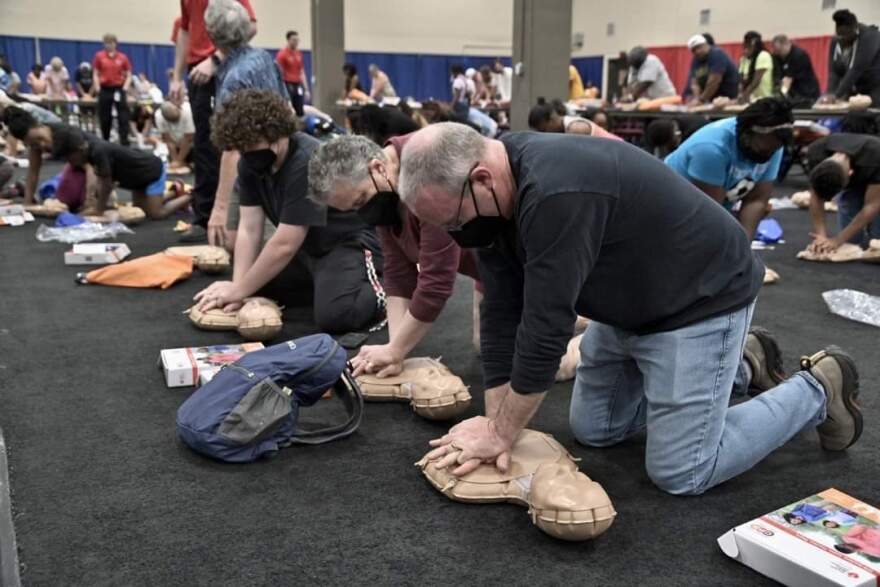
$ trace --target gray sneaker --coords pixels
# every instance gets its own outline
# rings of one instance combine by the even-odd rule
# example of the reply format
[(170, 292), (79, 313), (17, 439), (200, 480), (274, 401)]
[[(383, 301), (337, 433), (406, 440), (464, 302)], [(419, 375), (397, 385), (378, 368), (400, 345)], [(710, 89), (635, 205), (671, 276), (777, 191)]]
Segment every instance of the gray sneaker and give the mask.
[(744, 353), (744, 357), (751, 367), (752, 377), (749, 386), (749, 395), (755, 396), (782, 383), (786, 378), (783, 365), (782, 354), (774, 337), (765, 329), (758, 327), (752, 327), (748, 333)]
[(819, 381), (826, 394), (826, 420), (817, 427), (822, 447), (827, 450), (841, 451), (853, 445), (860, 437), (863, 427), (863, 419), (858, 401), (859, 389), (859, 378), (856, 366), (852, 358), (840, 348), (832, 346), (809, 357), (802, 357), (801, 362), (801, 369), (807, 371)]

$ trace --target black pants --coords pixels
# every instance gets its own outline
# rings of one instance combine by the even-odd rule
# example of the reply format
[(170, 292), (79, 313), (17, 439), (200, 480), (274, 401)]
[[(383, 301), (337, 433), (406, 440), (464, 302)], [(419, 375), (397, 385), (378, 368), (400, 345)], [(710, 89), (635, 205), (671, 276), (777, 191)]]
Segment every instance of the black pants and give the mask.
[(304, 113), (304, 99), (305, 89), (303, 84), (299, 83), (285, 82), (291, 101), (297, 116), (303, 117)]
[(260, 294), (288, 307), (312, 305), (315, 324), (320, 331), (335, 334), (366, 330), (376, 324), (385, 317), (385, 295), (381, 285), (382, 259), (379, 250), (351, 244), (338, 246), (324, 256), (313, 257), (301, 251), (280, 275), (264, 287)]
[(97, 104), (98, 116), (103, 140), (109, 140), (113, 121), (112, 112), (114, 104), (116, 107), (119, 138), (119, 143), (125, 146), (129, 144), (128, 140), (130, 113), (126, 93), (121, 86), (102, 86), (98, 95)]
[(213, 78), (208, 83), (200, 85), (194, 84), (189, 84), (189, 95), (195, 129), (192, 156), (195, 167), (195, 182), (192, 195), (192, 206), (194, 213), (194, 223), (206, 228), (212, 210), (219, 179), (220, 153), (213, 145), (210, 138), (210, 118), (213, 113), (215, 85)]

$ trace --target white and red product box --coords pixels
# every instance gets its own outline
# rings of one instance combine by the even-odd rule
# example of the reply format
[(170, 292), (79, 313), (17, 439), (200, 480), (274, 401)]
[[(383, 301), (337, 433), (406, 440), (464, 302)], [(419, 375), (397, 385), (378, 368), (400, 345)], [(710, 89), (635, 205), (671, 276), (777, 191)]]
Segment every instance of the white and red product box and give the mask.
[(85, 243), (83, 244), (74, 244), (70, 251), (65, 252), (64, 259), (66, 265), (93, 265), (114, 264), (119, 262), (129, 256), (131, 252), (128, 246), (124, 243)]
[(835, 489), (829, 489), (733, 528), (717, 540), (724, 553), (766, 576), (791, 587), (835, 586), (854, 587), (880, 586), (880, 509), (860, 501)]
[(252, 351), (264, 348), (263, 343), (245, 343), (241, 344), (222, 345), (169, 349), (165, 349), (160, 352), (159, 364), (164, 373), (167, 387), (182, 387), (199, 385), (208, 381), (223, 365), (235, 362), (245, 354)]

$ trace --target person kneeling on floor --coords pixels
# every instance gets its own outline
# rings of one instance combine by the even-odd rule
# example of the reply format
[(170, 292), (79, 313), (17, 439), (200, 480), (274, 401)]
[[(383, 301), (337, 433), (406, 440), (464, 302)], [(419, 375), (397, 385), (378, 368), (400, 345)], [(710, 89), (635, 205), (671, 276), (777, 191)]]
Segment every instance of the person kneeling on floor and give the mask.
[[(846, 354), (833, 347), (803, 360), (801, 371), (784, 381), (777, 346), (766, 331), (748, 332), (764, 270), (742, 229), (730, 215), (657, 159), (624, 142), (557, 134), (511, 133), (492, 141), (461, 125), (440, 123), (414, 133), (403, 152), (399, 188), (404, 203), (424, 222), (445, 228), (461, 247), (479, 247), (480, 274), (485, 290), (481, 319), (482, 359), (487, 398), (486, 415), (465, 420), (433, 443), (428, 459), (460, 476), (487, 462), (506, 470), (513, 441), (534, 415), (551, 385), (578, 313), (593, 318), (583, 337), (570, 408), (570, 424), (578, 441), (594, 447), (612, 446), (644, 430), (647, 434), (646, 465), (648, 476), (660, 489), (676, 494), (695, 495), (746, 471), (807, 426), (818, 426), (823, 448), (842, 451), (858, 440), (862, 428), (856, 367)], [(744, 393), (751, 387), (756, 397), (730, 408), (731, 393)], [(698, 223), (683, 222), (682, 218), (700, 218)]]
[(364, 346), (352, 361), (355, 376), (365, 373), (375, 373), (383, 377), (401, 373), (404, 359), (428, 332), (453, 292), (458, 273), (474, 278), (474, 337), (478, 342), (480, 288), (476, 257), (473, 251), (462, 250), (445, 230), (422, 222), (401, 203), (396, 187), (401, 153), (411, 134), (390, 139), (384, 149), (364, 136), (343, 136), (324, 144), (314, 152), (309, 165), (309, 181), (312, 199), (325, 206), (344, 211), (353, 209), (368, 225), (377, 226), (385, 261), (384, 282), (388, 303), (389, 340), (388, 344)]
[[(837, 133), (811, 143), (807, 153), (810, 168), (812, 235), (814, 239), (809, 250), (820, 253), (831, 253), (845, 243), (850, 243), (864, 246), (868, 240), (880, 238), (880, 138), (861, 134)], [(824, 202), (830, 200), (836, 196), (838, 200), (838, 213), (839, 233), (833, 237), (828, 236), (825, 219)]]
[[(233, 280), (216, 282), (195, 296), (200, 311), (218, 307), (230, 312), (238, 309), (245, 298), (256, 294), (294, 263), (308, 273), (314, 288), (314, 318), (319, 330), (332, 333), (342, 333), (370, 328), (385, 317), (385, 295), (379, 279), (382, 269), (380, 248), (375, 233), (352, 211), (344, 212), (320, 205), (308, 198), (308, 161), (320, 142), (296, 129), (295, 114), (286, 99), (270, 91), (243, 90), (235, 93), (226, 103), (223, 110), (212, 117), (212, 139), (220, 149), (240, 151), (237, 188), (241, 203), (234, 257)], [(299, 304), (293, 300), (300, 291), (276, 283), (271, 286), (275, 294), (263, 293), (283, 304)], [(263, 247), (263, 233), (266, 217), (277, 229)]]
[(785, 144), (791, 140), (793, 132), (793, 118), (790, 105), (779, 99), (764, 98), (751, 105), (735, 118), (729, 118), (708, 124), (693, 134), (664, 160), (667, 164), (732, 213), (735, 204), (740, 201), (740, 208), (736, 214), (747, 235), (752, 239), (760, 221), (767, 213), (773, 185), (779, 173)]
[(42, 124), (25, 112), (19, 111), (10, 122), (10, 131), (21, 138), (29, 148), (28, 190), (37, 183), (42, 164), (42, 154), (50, 152), (56, 157), (65, 161), (73, 168), (85, 171), (85, 208), (79, 212), (86, 215), (102, 215), (107, 208), (115, 184), (132, 192), (132, 201), (135, 206), (142, 208), (149, 218), (156, 220), (165, 218), (189, 204), (189, 196), (179, 196), (165, 201), (165, 166), (158, 157), (140, 150), (111, 143), (63, 123), (51, 124)]

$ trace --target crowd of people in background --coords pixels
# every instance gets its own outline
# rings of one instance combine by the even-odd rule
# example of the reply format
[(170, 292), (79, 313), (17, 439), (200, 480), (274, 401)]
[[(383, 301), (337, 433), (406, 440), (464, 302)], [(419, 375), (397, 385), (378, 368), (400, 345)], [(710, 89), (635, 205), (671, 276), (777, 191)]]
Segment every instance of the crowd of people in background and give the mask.
[[(239, 158), (237, 151), (219, 152), (211, 140), (211, 119), (236, 92), (249, 89), (269, 90), (285, 97), (306, 129), (316, 136), (345, 133), (328, 115), (311, 106), (311, 86), (297, 30), (288, 31), (283, 46), (272, 56), (248, 43), (256, 29), (256, 16), (248, 1), (218, 0), (185, 4), (174, 26), (175, 65), (168, 73), (170, 90), (167, 96), (142, 72), (135, 73), (131, 60), (119, 49), (117, 36), (108, 33), (91, 61), (80, 63), (72, 70), (56, 55), (45, 66), (36, 62), (26, 76), (27, 93), (23, 92), (22, 81), (5, 57), (0, 58), (0, 82), (4, 110), (21, 109), (39, 124), (68, 124), (98, 134), (104, 142), (145, 151), (145, 155), (161, 160), (162, 176), (196, 173), (191, 205), (195, 221), (181, 239), (190, 243), (205, 240), (233, 248), (238, 217), (234, 185)], [(661, 58), (641, 45), (621, 54), (618, 97), (620, 104), (680, 100), (691, 106), (710, 105), (720, 98), (745, 105), (769, 97), (779, 97), (795, 108), (845, 100), (855, 94), (867, 95), (880, 104), (880, 30), (860, 22), (849, 10), (838, 10), (833, 16), (836, 32), (830, 47), (827, 91), (823, 95), (809, 53), (784, 34), (775, 35), (768, 44), (757, 30), (745, 32), (738, 65), (707, 33), (692, 36), (686, 44), (693, 57), (681, 98)], [(363, 78), (354, 62), (343, 65), (343, 104), (356, 104), (345, 121), (349, 129), (382, 144), (387, 138), (431, 123), (453, 121), (469, 125), (490, 138), (507, 130), (514, 71), (499, 58), (477, 68), (454, 64), (449, 69), (450, 101), (428, 100), (413, 108), (410, 99), (399, 96), (390, 74), (372, 62)], [(608, 128), (609, 121), (597, 88), (572, 63), (568, 68), (568, 96), (540, 100), (529, 113), (529, 127), (540, 132), (582, 134), (618, 139)], [(706, 122), (701, 117), (685, 114), (648, 123), (640, 140), (642, 146), (659, 157), (668, 157)], [(228, 16), (237, 6), (250, 16), (247, 26), (231, 32), (210, 21), (211, 10)], [(12, 162), (31, 146), (7, 131), (5, 153)], [(151, 217), (164, 217), (170, 209), (150, 205)], [(32, 181), (21, 187), (30, 202), (35, 196)], [(82, 171), (68, 161), (64, 173)], [(70, 201), (85, 202), (87, 198), (77, 196)]]

